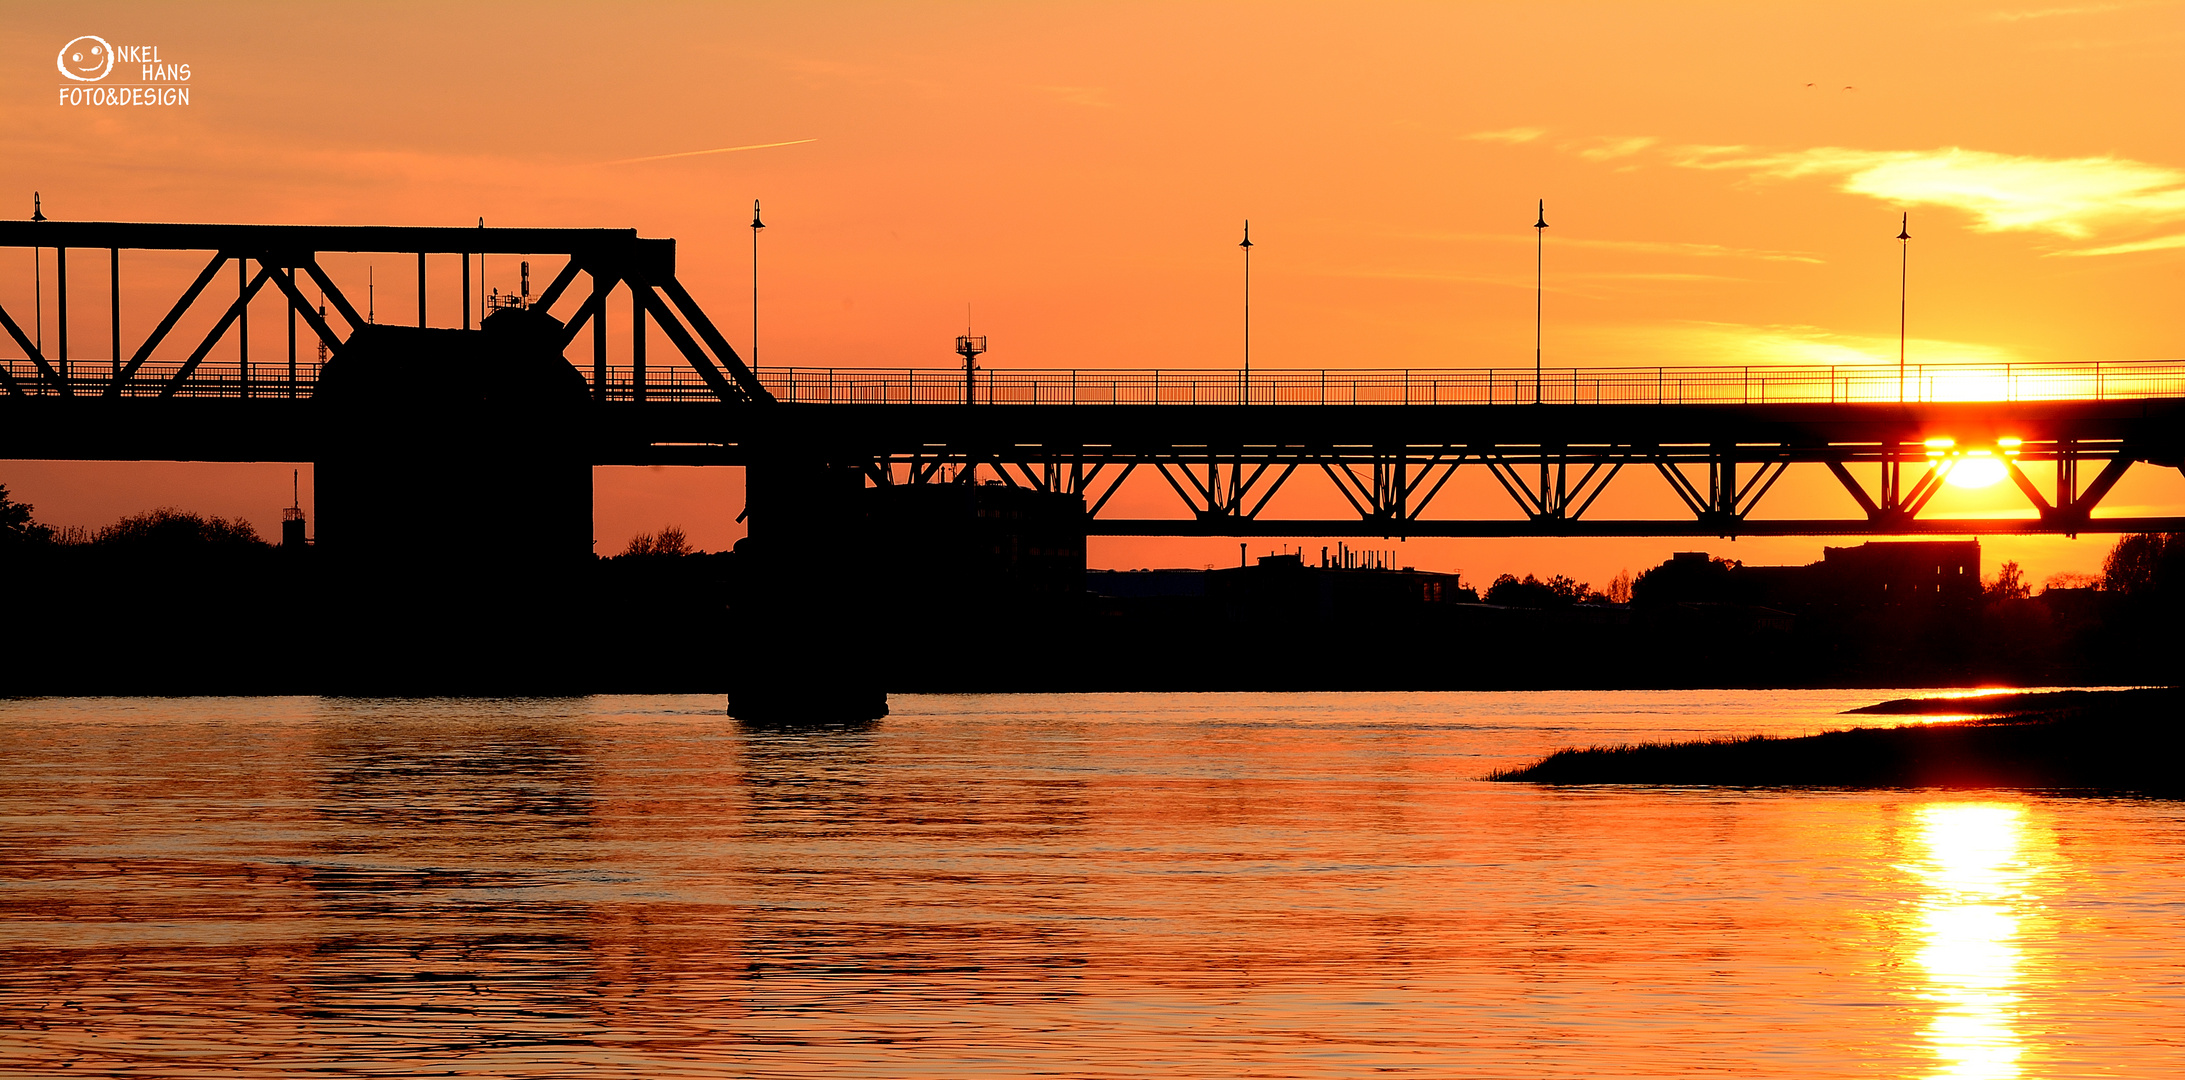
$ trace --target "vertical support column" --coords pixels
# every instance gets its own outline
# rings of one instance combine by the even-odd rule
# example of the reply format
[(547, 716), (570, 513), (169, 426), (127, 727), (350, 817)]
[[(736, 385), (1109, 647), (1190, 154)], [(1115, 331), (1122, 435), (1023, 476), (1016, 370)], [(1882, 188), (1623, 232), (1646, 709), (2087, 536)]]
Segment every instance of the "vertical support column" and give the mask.
[(464, 252), (461, 256), (462, 329), (472, 329), (472, 309), (470, 293), (470, 253)]
[(119, 379), (123, 350), (120, 324), (119, 247), (110, 248), (111, 331), (112, 353), (110, 385)]
[(65, 384), (70, 380), (69, 363), (69, 352), (66, 247), (56, 248), (56, 283), (57, 287), (56, 314), (58, 337), (58, 348), (56, 370)]
[(1733, 517), (1737, 512), (1738, 481), (1735, 455), (1737, 450), (1733, 443), (1719, 447), (1722, 462), (1721, 479), (1721, 488), (1717, 498), (1717, 511)]
[(420, 329), (427, 327), (426, 266), (426, 253), (421, 251), (418, 255), (417, 294), (417, 324)]
[(2054, 503), (2059, 516), (2068, 518), (2075, 511), (2079, 489), (2076, 478), (2078, 459), (2078, 449), (2076, 439), (2062, 439), (2058, 442), (2056, 495)]
[[(283, 304), (287, 314), (287, 395), (291, 400), (297, 396), (298, 373), (297, 368), (297, 314), (293, 301)], [(285, 270), (293, 277), (294, 268), (288, 266)]]
[(249, 324), (247, 298), (248, 293), (247, 268), (249, 259), (239, 256), (236, 260), (238, 289), (238, 298), (240, 305), (238, 323), (238, 366), (239, 374), (238, 387), (240, 396), (247, 399), (250, 395), (248, 361)]
[(594, 400), (603, 402), (607, 398), (609, 373), (608, 356), (608, 298), (613, 283), (595, 271), (593, 275), (593, 302)]
[(632, 319), (632, 355), (633, 401), (642, 404), (646, 399), (646, 358), (647, 318), (641, 290), (648, 287), (634, 280), (627, 284), (631, 299)]

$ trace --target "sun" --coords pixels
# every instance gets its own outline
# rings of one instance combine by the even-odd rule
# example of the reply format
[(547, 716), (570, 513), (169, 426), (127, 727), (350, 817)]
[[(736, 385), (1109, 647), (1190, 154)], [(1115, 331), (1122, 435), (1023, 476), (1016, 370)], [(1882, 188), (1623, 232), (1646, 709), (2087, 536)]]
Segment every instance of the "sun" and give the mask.
[(1966, 456), (1954, 459), (1954, 463), (1945, 477), (1946, 482), (1954, 486), (1974, 489), (1990, 487), (2006, 477), (2007, 471), (2003, 461), (1983, 451), (1974, 451)]

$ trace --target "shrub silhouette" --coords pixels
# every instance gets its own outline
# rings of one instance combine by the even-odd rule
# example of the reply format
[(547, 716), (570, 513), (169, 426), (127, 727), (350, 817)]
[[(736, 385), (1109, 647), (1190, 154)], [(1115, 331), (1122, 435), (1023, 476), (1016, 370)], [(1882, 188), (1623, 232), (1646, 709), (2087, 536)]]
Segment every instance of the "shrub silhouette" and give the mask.
[(90, 540), (94, 546), (123, 553), (170, 554), (216, 550), (245, 550), (268, 547), (248, 521), (201, 515), (171, 507), (163, 507), (144, 513), (125, 517), (116, 523), (99, 529)]
[(46, 544), (53, 539), (53, 529), (39, 524), (32, 518), (34, 505), (12, 501), (5, 485), (0, 485), (0, 546), (25, 546)]
[(627, 556), (679, 556), (698, 553), (679, 526), (670, 525), (665, 527), (656, 534), (641, 533), (633, 537), (621, 554)]
[(1529, 573), (1523, 580), (1506, 573), (1496, 578), (1486, 593), (1486, 603), (1509, 606), (1541, 608), (1567, 606), (1587, 600), (1595, 595), (1588, 585), (1562, 575), (1556, 575), (1544, 582)]

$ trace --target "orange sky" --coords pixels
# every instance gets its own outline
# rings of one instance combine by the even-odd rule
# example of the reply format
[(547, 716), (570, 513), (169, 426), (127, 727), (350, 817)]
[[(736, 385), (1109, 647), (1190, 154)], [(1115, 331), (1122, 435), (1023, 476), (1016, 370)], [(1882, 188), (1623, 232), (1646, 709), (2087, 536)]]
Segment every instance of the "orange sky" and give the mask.
[[(762, 363), (945, 366), (968, 300), (997, 367), (1229, 367), (1240, 357), (1238, 223), (1253, 219), (1255, 367), (1479, 366), (1531, 361), (1532, 200), (1549, 200), (1546, 356), (1552, 364), (1855, 362), (1894, 354), (1898, 211), (1912, 212), (1912, 359), (2121, 359), (2178, 355), (2185, 248), (2185, 4), (2006, 2), (1966, 4), (952, 5), (39, 5), (14, 8), (0, 31), (0, 199), (40, 192), (56, 218), (464, 225), (625, 226), (679, 239), (683, 280), (738, 343), (749, 334), (749, 201), (764, 198)], [(0, 478), (51, 523), (96, 525), (161, 502), (249, 517), (272, 533), (291, 467), (2, 462)], [(1821, 539), (1750, 541), (1412, 541), (1400, 562), (1473, 574), (1565, 571), (1597, 582), (1692, 546), (1757, 562), (1813, 560)], [(596, 521), (601, 551), (673, 520), (709, 548), (732, 544), (742, 495), (733, 471), (601, 470)], [(190, 106), (93, 111), (55, 105), (54, 50), (79, 33), (151, 45), (192, 67)], [(1229, 564), (1235, 541), (1094, 540), (1093, 566)], [(1987, 561), (2018, 557), (2038, 576), (2095, 568), (2108, 539), (1995, 539)], [(2108, 513), (2185, 513), (2185, 478), (2139, 466), (2104, 504)], [(1786, 480), (1762, 507), (1765, 517), (1850, 513), (1850, 502), (1820, 473)], [(1592, 514), (1661, 514), (1676, 506), (1659, 477), (1623, 476)], [(2004, 486), (1944, 494), (1930, 514), (2020, 508)], [(1177, 513), (1154, 479), (1115, 504), (1123, 513)], [(1325, 488), (1298, 487), (1273, 512), (1328, 513)], [(1481, 476), (1442, 495), (1505, 503)], [(791, 140), (797, 145), (632, 162), (628, 159)], [(512, 288), (514, 265), (495, 265), (493, 285)]]

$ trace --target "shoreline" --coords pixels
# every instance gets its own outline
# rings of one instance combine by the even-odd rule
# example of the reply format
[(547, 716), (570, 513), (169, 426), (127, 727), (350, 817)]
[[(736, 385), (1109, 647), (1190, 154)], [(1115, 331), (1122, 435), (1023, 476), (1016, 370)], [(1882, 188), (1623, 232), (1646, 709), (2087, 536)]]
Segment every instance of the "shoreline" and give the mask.
[(1883, 727), (1852, 727), (1797, 737), (1764, 736), (1562, 749), (1528, 765), (1489, 774), (1489, 781), (1573, 785), (1617, 784), (1683, 786), (1857, 788), (2001, 788), (2135, 793), (2175, 797), (2185, 793), (2185, 688), (2082, 689), (1960, 697), (1895, 699), (1847, 711), (1844, 715), (1907, 716), (1976, 714), (1974, 719)]

